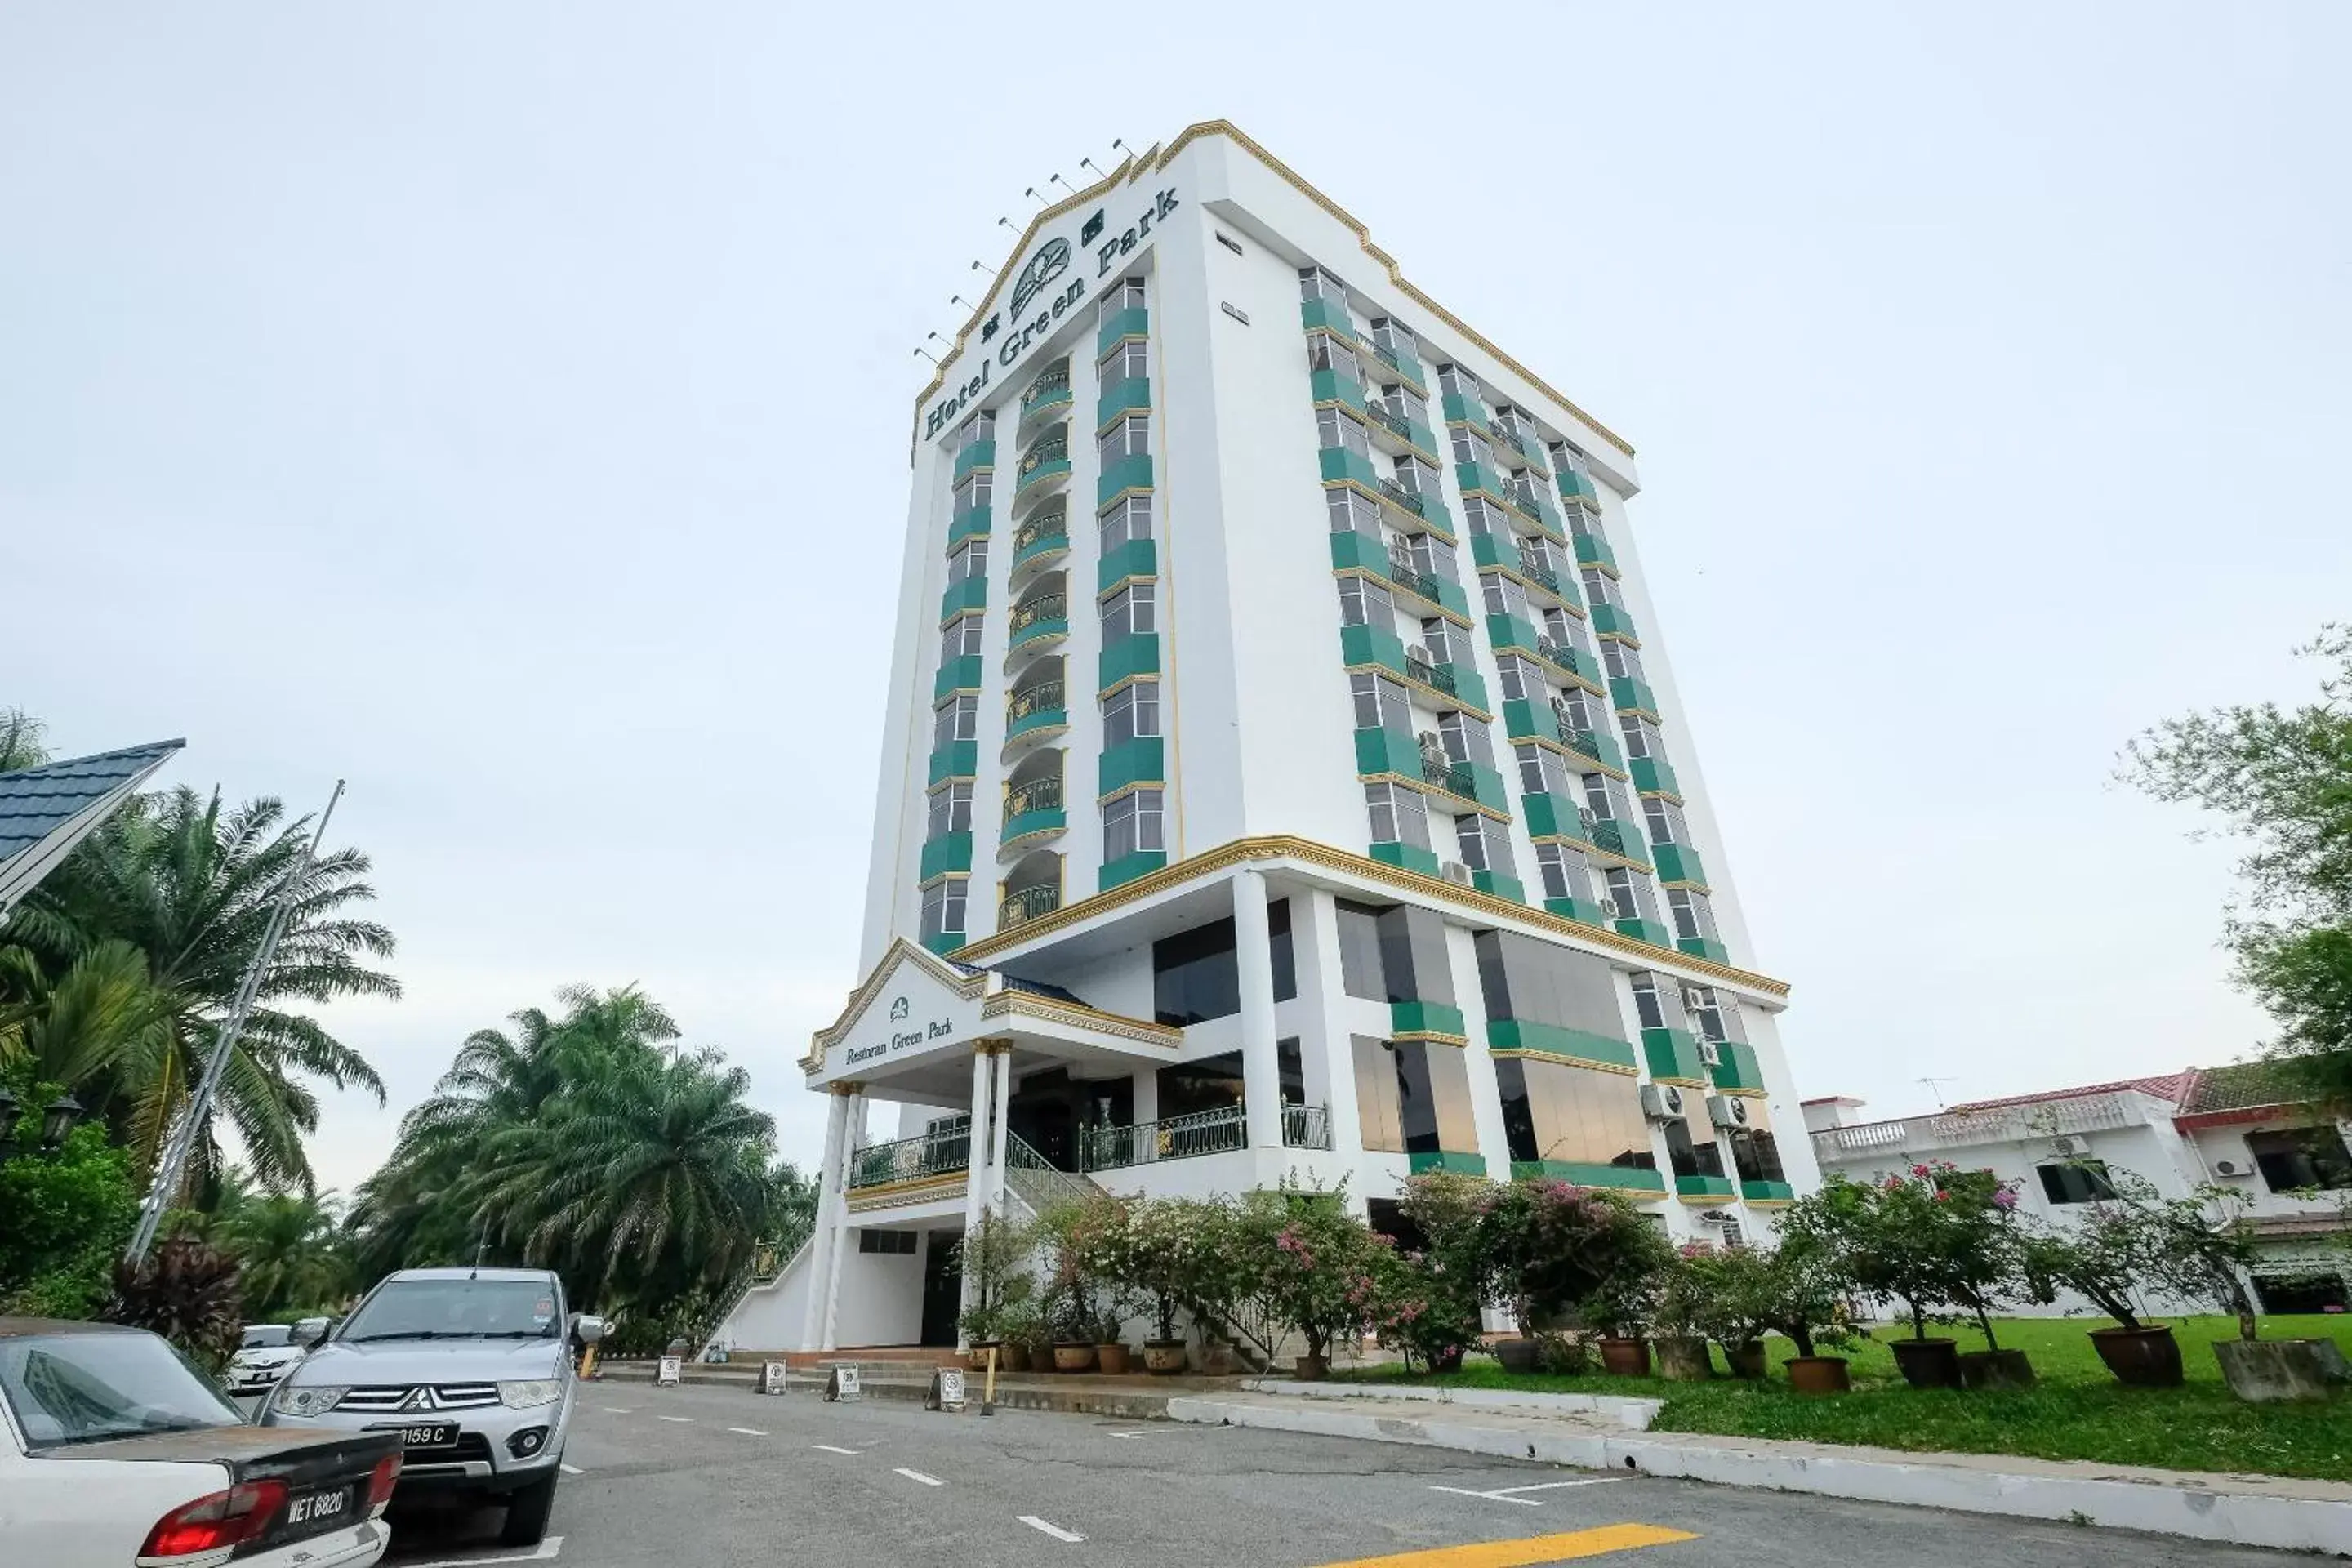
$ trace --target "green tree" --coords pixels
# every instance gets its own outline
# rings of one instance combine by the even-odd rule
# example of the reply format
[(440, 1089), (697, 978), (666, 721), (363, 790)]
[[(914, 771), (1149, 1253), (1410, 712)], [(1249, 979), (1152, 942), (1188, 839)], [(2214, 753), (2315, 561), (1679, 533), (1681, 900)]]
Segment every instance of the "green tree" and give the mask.
[(16, 1119), (0, 1119), (0, 1312), (78, 1319), (89, 1317), (105, 1302), (110, 1291), (113, 1258), (129, 1238), (138, 1208), (126, 1152), (107, 1143), (102, 1128), (85, 1122), (52, 1152), (30, 1149), (57, 1086), (13, 1074), (9, 1084), (26, 1108)]
[(2236, 961), (2236, 978), (2278, 1021), (2272, 1051), (2293, 1064), (2313, 1096), (2352, 1110), (2352, 630), (2332, 626), (2297, 652), (2328, 662), (2316, 701), (2286, 710), (2274, 703), (2231, 706), (2166, 721), (2130, 742), (2119, 775), (2158, 800), (2196, 805), (2221, 816), (2249, 847), (2238, 868), (2246, 888), (2246, 905), (2225, 915), (2224, 938)]
[(225, 1216), (212, 1239), (239, 1265), (244, 1318), (248, 1321), (272, 1321), (306, 1314), (313, 1309), (331, 1312), (354, 1292), (358, 1282), (350, 1243), (341, 1226), (337, 1204), (331, 1194), (261, 1194), (249, 1197)]

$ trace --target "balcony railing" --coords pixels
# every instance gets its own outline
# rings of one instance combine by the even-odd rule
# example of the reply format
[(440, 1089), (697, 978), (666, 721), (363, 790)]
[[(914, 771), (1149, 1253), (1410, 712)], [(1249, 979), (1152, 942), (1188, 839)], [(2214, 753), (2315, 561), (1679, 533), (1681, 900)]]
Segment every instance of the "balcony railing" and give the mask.
[(1030, 518), (1013, 534), (1012, 543), (1015, 557), (1042, 540), (1057, 539), (1066, 541), (1067, 537), (1066, 509), (1058, 506)]
[(1421, 754), (1421, 771), (1425, 783), (1465, 799), (1475, 799), (1475, 779), (1467, 763), (1456, 763), (1443, 755), (1425, 752)]
[(1285, 1104), (1283, 1110), (1283, 1142), (1286, 1147), (1328, 1151), (1332, 1146), (1328, 1107)]
[(1537, 650), (1538, 657), (1558, 667), (1589, 678), (1589, 673), (1579, 661), (1577, 651), (1572, 646), (1538, 634), (1537, 640)]
[(1004, 799), (1003, 820), (1008, 824), (1020, 816), (1030, 813), (1061, 808), (1065, 805), (1064, 780), (1057, 776), (1038, 779), (1009, 789)]
[(1953, 1111), (1905, 1121), (1888, 1121), (1830, 1128), (1812, 1134), (1817, 1157), (1828, 1163), (1856, 1154), (1897, 1150), (1912, 1152), (2004, 1142), (2126, 1127), (2148, 1120), (2150, 1113), (2138, 1109), (2123, 1094), (2103, 1094), (2022, 1106)]
[(1132, 1126), (1098, 1126), (1081, 1130), (1081, 1163), (1087, 1171), (1111, 1169), (1241, 1150), (1248, 1144), (1245, 1106), (1237, 1100), (1234, 1105)]
[(1035, 443), (1023, 455), (1018, 470), (1018, 478), (1025, 479), (1046, 463), (1067, 460), (1069, 450), (1066, 434), (1057, 433)]
[(1015, 606), (1011, 615), (1009, 622), (1010, 630), (1015, 635), (1039, 621), (1066, 618), (1066, 595), (1058, 591), (1034, 596)]
[(999, 931), (1008, 931), (1049, 913), (1058, 908), (1060, 897), (1058, 885), (1038, 884), (1008, 891), (1001, 900), (998, 923)]
[(1007, 700), (1006, 718), (1008, 728), (1022, 720), (1038, 712), (1062, 710), (1065, 705), (1065, 680), (1058, 679), (1037, 681), (1012, 693)]
[(1021, 409), (1024, 416), (1036, 406), (1051, 400), (1070, 390), (1069, 363), (1066, 358), (1049, 366), (1037, 376), (1024, 392), (1022, 399)]
[(1416, 368), (1408, 372), (1396, 350), (1374, 338), (1363, 340), (1371, 349), (1376, 357), (1403, 376), (1418, 383), (1424, 380), (1416, 362)]
[(1377, 401), (1368, 401), (1365, 406), (1366, 416), (1399, 438), (1410, 444), (1417, 444), (1409, 422)]
[(916, 1136), (868, 1147), (856, 1153), (848, 1184), (852, 1188), (876, 1186), (954, 1173), (969, 1169), (971, 1151), (970, 1117), (962, 1116), (947, 1120)]
[(1386, 574), (1394, 584), (1433, 603), (1440, 602), (1438, 580), (1433, 575), (1421, 570), (1412, 558), (1391, 552)]
[(1587, 843), (1597, 848), (1620, 856), (1627, 856), (1626, 840), (1622, 825), (1614, 819), (1595, 817), (1581, 823), (1580, 835)]
[(1426, 509), (1422, 496), (1405, 489), (1391, 479), (1382, 478), (1378, 481), (1381, 493), (1394, 503), (1417, 516), (1427, 516)]
[(1433, 662), (1411, 647), (1405, 653), (1405, 669), (1410, 678), (1424, 685), (1451, 695), (1458, 695), (1454, 671), (1448, 666)]
[(1602, 755), (1598, 737), (1593, 731), (1574, 727), (1564, 721), (1557, 723), (1557, 731), (1562, 745), (1580, 755), (1598, 761)]
[(1560, 595), (1560, 584), (1557, 575), (1540, 556), (1523, 550), (1519, 556), (1522, 574), (1557, 596)]
[(1501, 422), (1490, 419), (1487, 426), (1487, 434), (1494, 443), (1517, 454), (1523, 461), (1532, 463), (1538, 460), (1517, 433)]

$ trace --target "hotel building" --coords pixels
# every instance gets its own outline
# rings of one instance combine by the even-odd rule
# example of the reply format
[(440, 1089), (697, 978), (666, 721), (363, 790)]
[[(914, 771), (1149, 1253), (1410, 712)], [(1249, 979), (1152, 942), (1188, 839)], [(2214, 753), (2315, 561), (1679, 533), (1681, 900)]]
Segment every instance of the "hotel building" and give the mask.
[(742, 1295), (720, 1331), (733, 1345), (784, 1350), (956, 1342), (955, 1241), (985, 1206), (1034, 1210), (1088, 1184), (1128, 1194), (1233, 1191), (1296, 1176), (1337, 1185), (1383, 1225), (1408, 1174), (1440, 1168), (1506, 1180), (1541, 1174), (1624, 1192), (1677, 1237), (1759, 1237), (1816, 1172), (1777, 1030), (1787, 986), (1758, 972), (1637, 558), (1633, 447), (1414, 286), (1346, 212), (1229, 124), (1198, 124), (1037, 216), (913, 412), (911, 487), (862, 948), (867, 973), (801, 1065), (830, 1103), (818, 1229), (798, 1256)]

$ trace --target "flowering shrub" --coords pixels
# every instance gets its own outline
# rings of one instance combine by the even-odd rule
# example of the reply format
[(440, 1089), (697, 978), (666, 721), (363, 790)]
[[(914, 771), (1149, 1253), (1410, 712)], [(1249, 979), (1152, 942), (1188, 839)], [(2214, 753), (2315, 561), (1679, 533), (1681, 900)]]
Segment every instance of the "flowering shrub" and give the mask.
[(1663, 1235), (1620, 1196), (1538, 1179), (1491, 1189), (1486, 1205), (1482, 1237), (1496, 1292), (1507, 1301), (1522, 1334), (1532, 1335), (1538, 1325), (1573, 1309), (1605, 1332), (1639, 1333), (1653, 1309), (1655, 1285), (1672, 1252)]
[(1255, 1299), (1270, 1325), (1296, 1331), (1305, 1340), (1308, 1355), (1327, 1359), (1335, 1342), (1363, 1335), (1380, 1310), (1381, 1273), (1387, 1248), (1364, 1222), (1346, 1210), (1342, 1191), (1305, 1191), (1285, 1184), (1280, 1189), (1250, 1193), (1243, 1201), (1244, 1226), (1255, 1237), (1259, 1271)]
[(1963, 1312), (1975, 1318), (1990, 1345), (1995, 1345), (1990, 1313), (2018, 1291), (2023, 1273), (2022, 1236), (2015, 1216), (2016, 1191), (1987, 1171), (1964, 1171), (1948, 1162), (1917, 1164), (1878, 1184), (1861, 1184), (1832, 1173), (1821, 1191), (1797, 1202), (1782, 1217), (1780, 1236), (1801, 1237), (1864, 1295), (1900, 1301), (1917, 1338), (1925, 1339), (1927, 1321), (1951, 1321)]

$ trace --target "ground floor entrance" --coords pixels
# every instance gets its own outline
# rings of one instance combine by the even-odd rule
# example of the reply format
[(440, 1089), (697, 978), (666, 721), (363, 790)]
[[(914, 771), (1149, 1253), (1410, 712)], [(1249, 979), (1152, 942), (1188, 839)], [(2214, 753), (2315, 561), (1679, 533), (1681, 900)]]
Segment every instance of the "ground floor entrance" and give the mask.
[(934, 1230), (928, 1233), (923, 1276), (919, 1343), (927, 1347), (954, 1347), (957, 1343), (962, 1285), (959, 1245), (961, 1235), (958, 1231)]

